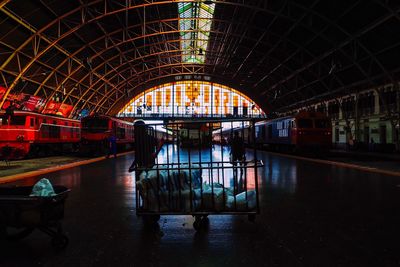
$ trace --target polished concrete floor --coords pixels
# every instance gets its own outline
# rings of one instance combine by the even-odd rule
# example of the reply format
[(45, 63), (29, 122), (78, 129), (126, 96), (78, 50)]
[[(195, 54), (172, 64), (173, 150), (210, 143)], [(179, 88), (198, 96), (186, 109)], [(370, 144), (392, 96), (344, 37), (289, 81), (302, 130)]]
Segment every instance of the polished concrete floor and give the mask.
[[(64, 251), (58, 252), (52, 249), (49, 238), (38, 231), (21, 241), (10, 243), (0, 249), (0, 266), (284, 266), (400, 266), (400, 178), (359, 171), (331, 165), (325, 165), (259, 152), (258, 156), (263, 159), (265, 166), (259, 174), (261, 213), (253, 224), (245, 216), (225, 215), (211, 216), (207, 231), (197, 232), (192, 228), (193, 218), (189, 216), (162, 216), (157, 230), (145, 228), (141, 219), (135, 216), (135, 190), (134, 175), (126, 172), (133, 159), (134, 154), (52, 173), (45, 176), (55, 184), (64, 184), (72, 189), (67, 202), (64, 228), (70, 239), (70, 244)], [(21, 185), (32, 185), (41, 176), (14, 183)]]

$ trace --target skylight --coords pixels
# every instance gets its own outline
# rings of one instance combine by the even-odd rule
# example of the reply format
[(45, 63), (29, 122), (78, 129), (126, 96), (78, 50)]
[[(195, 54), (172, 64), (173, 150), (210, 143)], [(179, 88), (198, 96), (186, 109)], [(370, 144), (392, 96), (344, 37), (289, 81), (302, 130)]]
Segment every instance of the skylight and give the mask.
[(205, 59), (208, 42), (210, 35), (210, 31), (215, 7), (215, 3), (207, 4), (200, 2), (180, 2), (178, 4), (180, 39), (181, 39), (180, 43), (182, 52), (182, 62), (187, 63), (204, 63)]

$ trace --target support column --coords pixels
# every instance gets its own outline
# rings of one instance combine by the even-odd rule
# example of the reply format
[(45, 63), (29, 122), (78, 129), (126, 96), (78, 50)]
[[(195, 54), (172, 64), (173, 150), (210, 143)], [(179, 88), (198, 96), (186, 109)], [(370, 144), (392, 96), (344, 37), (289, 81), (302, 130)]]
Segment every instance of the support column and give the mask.
[(359, 110), (358, 103), (359, 99), (359, 95), (358, 91), (355, 95), (355, 113), (354, 117), (355, 129), (355, 141), (358, 142), (359, 142), (360, 138), (359, 133)]
[(375, 90), (374, 89), (374, 93), (375, 99), (374, 97), (375, 103), (374, 113), (372, 114), (376, 115), (380, 113), (380, 94)]

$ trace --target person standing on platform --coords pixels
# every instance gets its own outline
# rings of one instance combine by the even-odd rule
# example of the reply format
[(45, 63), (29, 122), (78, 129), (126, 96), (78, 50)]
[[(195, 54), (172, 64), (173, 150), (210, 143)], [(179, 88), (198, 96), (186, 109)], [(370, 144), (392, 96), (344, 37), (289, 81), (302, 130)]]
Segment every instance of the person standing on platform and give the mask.
[(108, 158), (113, 154), (115, 159), (117, 156), (117, 145), (116, 143), (117, 139), (114, 134), (112, 134), (108, 137), (109, 149), (107, 157)]
[(231, 140), (231, 160), (234, 166), (235, 165), (236, 166), (237, 161), (243, 161), (245, 156), (245, 151), (244, 142), (242, 138), (240, 137), (238, 131), (234, 132), (234, 136)]
[(369, 144), (369, 150), (370, 152), (374, 152), (374, 148), (375, 144), (374, 140), (371, 136), (371, 142)]
[[(238, 131), (234, 132), (234, 136), (231, 140), (230, 142), (231, 150), (230, 154), (231, 160), (231, 162), (234, 167), (233, 169), (234, 183), (236, 183), (238, 171), (236, 166), (239, 161), (239, 165), (243, 165), (242, 164), (245, 160), (245, 148), (243, 139), (240, 137)], [(244, 170), (240, 167), (240, 175), (239, 184), (237, 185), (234, 184), (234, 190), (238, 193), (243, 190), (242, 189), (243, 182), (242, 179)]]

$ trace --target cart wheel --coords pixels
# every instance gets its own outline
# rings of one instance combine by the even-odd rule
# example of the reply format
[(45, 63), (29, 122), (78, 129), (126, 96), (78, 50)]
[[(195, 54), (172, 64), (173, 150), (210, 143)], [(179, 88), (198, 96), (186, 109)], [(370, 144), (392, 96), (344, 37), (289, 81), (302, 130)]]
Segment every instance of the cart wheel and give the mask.
[(255, 222), (256, 216), (255, 214), (249, 214), (248, 216), (248, 220), (251, 222)]
[(196, 220), (193, 222), (193, 226), (196, 231), (199, 231), (201, 228), (201, 221), (200, 220)]
[(201, 231), (199, 230), (207, 229), (209, 224), (209, 222), (208, 215), (201, 215), (203, 216), (198, 215), (196, 216), (195, 217), (195, 221), (193, 222), (193, 226), (196, 231)]
[(203, 217), (202, 215), (201, 221), (201, 225), (202, 229), (207, 230), (208, 230), (209, 224), (209, 220), (208, 215), (204, 215)]
[(202, 225), (206, 227), (209, 223), (209, 220), (208, 215), (205, 215), (201, 217), (201, 221)]
[(55, 249), (60, 250), (64, 249), (67, 245), (68, 245), (69, 241), (68, 237), (62, 234), (58, 234), (52, 238), (52, 245)]

